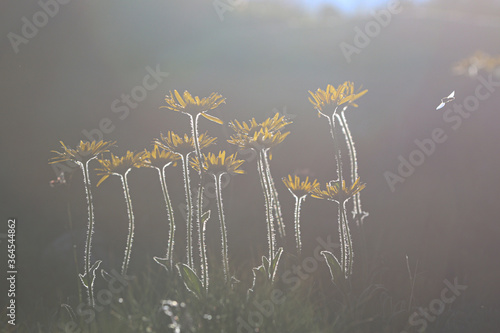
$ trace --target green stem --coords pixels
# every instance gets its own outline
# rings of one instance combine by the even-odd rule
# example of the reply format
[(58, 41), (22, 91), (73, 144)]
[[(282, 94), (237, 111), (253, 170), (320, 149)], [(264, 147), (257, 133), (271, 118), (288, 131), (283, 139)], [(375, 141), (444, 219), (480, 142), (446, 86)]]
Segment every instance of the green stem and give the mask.
[(225, 281), (228, 282), (229, 272), (228, 248), (227, 241), (227, 233), (224, 216), (222, 197), (221, 181), (223, 173), (220, 173), (218, 176), (214, 175), (216, 195), (217, 197), (217, 203), (220, 223), (222, 243), (222, 255), (223, 265), (224, 271)]
[(167, 210), (169, 221), (170, 226), (169, 231), (169, 237), (168, 241), (166, 257), (170, 262), (170, 268), (174, 267), (173, 266), (173, 257), (175, 229), (174, 213), (173, 210), (167, 187), (165, 173), (166, 167), (170, 164), (166, 164), (162, 170), (156, 168), (158, 171), (160, 179), (163, 194)]
[(263, 150), (264, 156), (264, 163), (269, 186), (270, 195), (271, 195), (272, 204), (275, 214), (274, 213), (277, 223), (279, 232), (281, 237), (286, 236), (285, 227), (282, 216), (281, 207), (278, 198), (278, 193), (276, 189), (274, 181), (271, 174), (269, 161), (267, 155), (267, 150)]
[(208, 271), (208, 262), (206, 252), (205, 236), (206, 230), (206, 226), (208, 219), (208, 217), (204, 222), (201, 227), (201, 230), (199, 230), (200, 238), (200, 245), (201, 267), (201, 276), (205, 290), (208, 291), (209, 280)]
[[(346, 139), (350, 159), (351, 167), (351, 185), (359, 178), (358, 171), (357, 156), (356, 151), (351, 133), (349, 129), (348, 124), (343, 111), (337, 117), (339, 120), (344, 134)], [(355, 219), (358, 226), (362, 224), (363, 220), (368, 214), (367, 212), (363, 212), (361, 205), (360, 192), (359, 192), (354, 195), (353, 200), (353, 215)]]
[(127, 205), (127, 209), (129, 220), (129, 232), (127, 237), (127, 241), (125, 253), (121, 272), (122, 276), (126, 276), (131, 255), (133, 239), (135, 226), (134, 223), (134, 217), (132, 208), (132, 204), (130, 196), (127, 178), (128, 172), (132, 169), (130, 169), (125, 172), (124, 176), (120, 175), (122, 183), (124, 190), (124, 194)]
[(343, 176), (342, 169), (341, 153), (339, 145), (335, 135), (335, 124), (334, 117), (336, 112), (334, 112), (331, 118), (327, 116), (329, 123), (330, 127), (330, 131), (334, 145), (336, 164), (337, 165), (338, 179), (339, 182), (341, 187), (342, 187)]
[(193, 268), (192, 239), (192, 217), (193, 209), (192, 200), (192, 196), (190, 184), (189, 169), (189, 157), (190, 153), (185, 155), (187, 156), (181, 155), (182, 160), (184, 181), (186, 197), (187, 205), (187, 218), (186, 222), (187, 238), (187, 263), (189, 267)]
[(346, 278), (352, 274), (353, 259), (354, 255), (352, 245), (353, 247), (352, 239), (348, 223), (345, 205), (345, 201), (341, 204), (338, 205), (342, 207), (341, 212), (342, 216), (341, 221), (342, 222), (344, 226), (344, 231), (346, 240), (346, 248), (347, 252), (346, 259), (346, 268), (345, 275), (346, 273)]
[(343, 220), (342, 221), (343, 216), (343, 212), (342, 203), (338, 203), (338, 215), (339, 233), (339, 237), (341, 248), (341, 266), (344, 273), (347, 276), (346, 264), (347, 260), (347, 254), (345, 234)]
[(294, 221), (295, 223), (295, 234), (296, 242), (297, 252), (300, 257), (301, 254), (302, 246), (301, 241), (300, 220), (300, 210), (302, 201), (305, 197), (306, 196), (298, 197), (294, 195), (296, 200), (295, 203)]
[(265, 172), (263, 164), (263, 155), (261, 150), (259, 153), (259, 158), (257, 161), (258, 171), (260, 178), (261, 185), (264, 193), (266, 208), (266, 216), (268, 231), (269, 258), (270, 261), (274, 257), (275, 239), (273, 222), (272, 207), (270, 202), (268, 186), (265, 175)]
[[(198, 113), (194, 119), (190, 114), (190, 121), (195, 152), (197, 156), (200, 165), (199, 180), (197, 198), (197, 222), (199, 237), (201, 237), (201, 232), (202, 228), (201, 223), (201, 217), (203, 214), (203, 194), (204, 190), (203, 183), (203, 176), (205, 172), (204, 167), (204, 163), (199, 142), (198, 125), (198, 120), (201, 113)], [(192, 264), (192, 269), (195, 270), (193, 257), (191, 258)]]
[(96, 157), (93, 157), (84, 164), (80, 161), (79, 164), (83, 172), (86, 195), (87, 202), (88, 206), (88, 214), (89, 220), (85, 248), (85, 256), (84, 261), (87, 286), (86, 285), (87, 290), (89, 306), (93, 308), (95, 304), (93, 285), (93, 279), (91, 276), (92, 272), (91, 271), (91, 253), (92, 237), (94, 230), (94, 218), (93, 205), (89, 172), (88, 163)]
[[(197, 200), (196, 213), (197, 211), (197, 221), (198, 239), (201, 239), (202, 227), (201, 217), (203, 214), (203, 197), (204, 189), (202, 181), (203, 174), (200, 174), (200, 180), (198, 185)], [(199, 242), (200, 251), (202, 250), (201, 247), (201, 242)], [(196, 271), (194, 267), (194, 258), (193, 261), (193, 270)]]
[(190, 119), (192, 134), (195, 150), (196, 155), (200, 163), (200, 168), (202, 174), (203, 172), (203, 162), (201, 154), (201, 150), (199, 145), (198, 124), (198, 119), (200, 115), (198, 113), (194, 119), (190, 114)]

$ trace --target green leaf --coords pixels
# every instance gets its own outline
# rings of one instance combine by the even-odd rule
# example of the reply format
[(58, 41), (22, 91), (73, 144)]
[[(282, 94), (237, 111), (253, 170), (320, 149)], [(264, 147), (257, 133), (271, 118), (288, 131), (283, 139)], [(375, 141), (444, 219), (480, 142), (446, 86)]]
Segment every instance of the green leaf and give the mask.
[(209, 210), (207, 211), (206, 212), (202, 214), (201, 218), (201, 222), (202, 226), (205, 226), (205, 223), (209, 220), (210, 216), (210, 212), (212, 211)]
[(154, 261), (163, 267), (164, 267), (167, 272), (171, 271), (170, 270), (169, 268), (170, 260), (168, 258), (164, 258), (156, 257), (157, 256), (153, 257)]
[(320, 253), (324, 257), (329, 268), (333, 283), (343, 291), (347, 291), (346, 286), (346, 281), (344, 273), (340, 264), (334, 254), (329, 251), (321, 251)]
[(82, 274), (78, 274), (81, 281), (83, 285), (87, 290), (88, 288), (88, 286), (86, 281), (85, 274), (83, 276)]
[(269, 268), (270, 266), (269, 259), (266, 258), (268, 257), (262, 256), (262, 265), (265, 271), (265, 272), (269, 273)]
[(182, 278), (187, 289), (197, 296), (200, 299), (203, 295), (204, 288), (201, 281), (194, 271), (188, 266), (182, 263), (178, 263), (176, 266)]
[(105, 281), (109, 283), (111, 281), (112, 277), (110, 274), (103, 269), (101, 269), (101, 275)]
[(359, 295), (356, 306), (358, 307), (362, 307), (363, 306), (369, 302), (374, 298), (385, 292), (387, 292), (387, 289), (381, 285), (377, 284), (373, 284), (369, 286)]
[[(99, 266), (102, 262), (101, 260), (97, 260), (90, 268), (90, 275), (91, 273), (90, 281), (90, 285), (93, 285), (96, 276), (95, 272), (98, 268)], [(87, 273), (83, 274), (79, 274), (80, 279), (85, 288), (87, 289), (90, 287), (89, 286), (88, 282), (89, 278), (87, 275)]]
[(61, 304), (61, 308), (64, 308), (67, 312), (72, 321), (76, 321), (76, 317), (77, 318), (76, 314), (70, 305), (66, 304)]
[(262, 288), (267, 282), (269, 278), (269, 277), (268, 273), (266, 269), (263, 265), (259, 265), (261, 266), (255, 267), (252, 270), (254, 277), (252, 286), (248, 291), (248, 293), (252, 293), (255, 292), (256, 287), (259, 286), (259, 288)]
[(284, 249), (280, 247), (277, 252), (274, 258), (272, 259), (271, 264), (269, 271), (269, 277), (271, 281), (275, 281), (274, 280), (277, 270), (278, 264), (282, 254), (283, 250)]

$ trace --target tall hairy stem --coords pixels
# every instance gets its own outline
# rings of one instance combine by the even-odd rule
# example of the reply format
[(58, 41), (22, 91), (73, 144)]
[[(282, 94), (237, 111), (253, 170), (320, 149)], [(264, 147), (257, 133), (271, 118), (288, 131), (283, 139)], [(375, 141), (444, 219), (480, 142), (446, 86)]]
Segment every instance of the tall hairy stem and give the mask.
[(301, 240), (300, 221), (300, 214), (301, 204), (302, 202), (305, 198), (305, 196), (299, 197), (294, 195), (295, 199), (294, 221), (295, 226), (295, 230), (296, 246), (298, 255), (300, 256), (302, 248)]
[(281, 237), (286, 236), (285, 230), (285, 226), (283, 220), (280, 203), (279, 204), (278, 195), (272, 175), (271, 176), (270, 166), (267, 155), (267, 151), (263, 149), (264, 158), (264, 162), (267, 179), (268, 179), (270, 195), (272, 202), (272, 206), (278, 227), (279, 232)]
[(338, 203), (338, 218), (339, 232), (339, 236), (341, 252), (341, 263), (340, 263), (345, 275), (347, 275), (346, 270), (347, 254), (346, 243), (344, 226), (343, 219), (343, 212), (342, 203)]
[(335, 132), (335, 121), (334, 117), (336, 112), (331, 116), (333, 117), (327, 117), (328, 121), (329, 121), (330, 129), (331, 136), (334, 144), (334, 150), (336, 162), (338, 177), (338, 182), (339, 180), (341, 187), (342, 185), (343, 177), (342, 166), (341, 153), (337, 138), (336, 139)]
[(127, 176), (130, 170), (129, 168), (121, 178), (124, 191), (125, 200), (127, 205), (127, 210), (129, 221), (129, 229), (124, 257), (121, 272), (122, 276), (126, 276), (131, 255), (134, 233), (135, 226), (134, 223), (134, 217), (132, 208), (132, 204), (130, 195), (128, 183)]
[(93, 204), (89, 171), (88, 163), (96, 157), (90, 159), (84, 164), (81, 162), (78, 163), (81, 168), (83, 173), (86, 195), (88, 210), (88, 225), (86, 241), (85, 246), (85, 256), (84, 261), (86, 282), (87, 284), (88, 303), (90, 307), (94, 307), (95, 301), (93, 286), (93, 273), (91, 270), (92, 265), (91, 262), (91, 258), (92, 236), (94, 232), (94, 219)]
[(350, 232), (345, 206), (345, 202), (339, 204), (339, 209), (340, 219), (339, 217), (340, 222), (343, 226), (343, 233), (342, 237), (344, 238), (344, 246), (345, 250), (344, 254), (345, 262), (344, 261), (345, 269), (345, 275), (347, 279), (352, 273), (352, 269), (354, 256), (352, 238)]
[[(353, 138), (349, 129), (347, 121), (344, 112), (341, 112), (339, 116), (337, 113), (337, 118), (338, 118), (347, 143), (351, 166), (351, 183), (354, 183), (358, 177), (358, 169), (357, 156)], [(354, 195), (353, 200), (353, 215), (355, 219), (358, 226), (362, 225), (364, 217), (368, 216), (368, 213), (363, 211), (361, 206), (360, 191)]]
[(199, 143), (198, 125), (198, 121), (200, 114), (197, 114), (195, 118), (192, 117), (194, 116), (188, 115), (190, 116), (190, 120), (192, 135), (194, 143), (195, 151), (197, 157), (200, 162), (200, 169), (203, 170), (203, 161), (201, 157), (201, 151)]
[(274, 230), (272, 208), (271, 199), (269, 196), (269, 186), (267, 182), (265, 169), (263, 159), (265, 158), (261, 150), (259, 153), (259, 157), (257, 161), (258, 171), (262, 188), (264, 194), (266, 207), (266, 218), (268, 230), (269, 258), (274, 258), (275, 248), (275, 234)]
[[(196, 155), (200, 164), (199, 180), (197, 198), (197, 207), (196, 205), (197, 213), (197, 227), (200, 240), (202, 229), (201, 223), (201, 218), (203, 214), (203, 196), (204, 188), (203, 183), (204, 167), (204, 163), (201, 152), (199, 141), (198, 124), (198, 120), (201, 113), (199, 113), (194, 117), (190, 115), (190, 121), (195, 152)], [(195, 272), (194, 261), (191, 254), (191, 267)], [(200, 248), (201, 252), (201, 242), (199, 242)]]
[(222, 197), (222, 188), (221, 183), (223, 172), (218, 175), (214, 175), (216, 195), (217, 199), (217, 204), (221, 231), (222, 251), (222, 257), (225, 280), (228, 283), (229, 273), (228, 247), (227, 242), (227, 232), (225, 222), (223, 206)]
[(200, 246), (201, 268), (201, 279), (203, 282), (203, 286), (205, 287), (205, 291), (208, 291), (209, 282), (208, 267), (208, 263), (206, 251), (205, 232), (206, 234), (206, 225), (209, 218), (209, 213), (208, 211), (208, 216), (202, 221), (201, 230), (199, 230), (200, 237), (199, 240)]
[(170, 164), (166, 164), (161, 171), (158, 167), (157, 169), (160, 179), (163, 194), (167, 210), (169, 221), (170, 228), (169, 229), (169, 237), (167, 247), (166, 259), (170, 261), (170, 268), (174, 267), (173, 266), (173, 254), (174, 246), (175, 238), (174, 240), (175, 234), (175, 227), (174, 214), (172, 206), (167, 187), (165, 173), (166, 167)]
[(193, 260), (192, 232), (192, 223), (193, 209), (191, 188), (190, 184), (189, 169), (189, 154), (185, 155), (187, 156), (181, 155), (183, 170), (184, 182), (186, 198), (187, 206), (187, 217), (186, 221), (187, 239), (186, 247), (187, 253), (187, 263), (189, 267), (193, 268), (194, 265)]
[[(202, 226), (203, 206), (203, 199), (204, 187), (202, 181), (203, 173), (198, 175), (201, 177), (198, 185), (197, 196), (196, 213), (197, 219), (196, 221), (197, 225), (199, 245), (200, 255), (202, 250), (202, 245), (200, 241), (202, 236), (202, 232), (203, 226)], [(193, 269), (196, 273), (196, 269), (194, 267), (194, 260), (193, 262)], [(202, 260), (203, 262), (203, 258), (201, 258)]]

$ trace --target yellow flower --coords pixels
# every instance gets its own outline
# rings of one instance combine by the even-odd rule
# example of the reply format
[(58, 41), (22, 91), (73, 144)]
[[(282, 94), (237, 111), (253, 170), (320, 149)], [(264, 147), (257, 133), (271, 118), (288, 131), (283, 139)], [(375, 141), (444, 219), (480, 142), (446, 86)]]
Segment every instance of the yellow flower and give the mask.
[(288, 125), (292, 123), (285, 121), (285, 116), (280, 117), (278, 112), (273, 118), (267, 118), (264, 122), (260, 123), (256, 122), (255, 118), (251, 119), (248, 124), (244, 121), (240, 124), (237, 119), (233, 122), (229, 122), (229, 126), (237, 133), (245, 134), (251, 137), (253, 137), (255, 133), (259, 131), (263, 128), (267, 128), (270, 133), (277, 131)]
[[(203, 154), (204, 161), (203, 165), (203, 169), (209, 174), (218, 175), (222, 173), (239, 174), (245, 174), (244, 170), (238, 169), (244, 162), (244, 160), (236, 160), (236, 154), (232, 154), (226, 158), (226, 151), (219, 151), (218, 157), (214, 154), (209, 152), (207, 155)], [(192, 167), (200, 173), (200, 164), (198, 158), (194, 156), (190, 162)]]
[(280, 130), (287, 125), (291, 124), (293, 122), (289, 121), (289, 122), (285, 121), (285, 117), (284, 115), (280, 117), (278, 112), (277, 112), (273, 118), (269, 118), (264, 121), (259, 125), (263, 128), (267, 128), (270, 132), (274, 132)]
[(284, 141), (284, 140), (291, 132), (282, 133), (279, 131), (274, 132), (270, 132), (267, 128), (262, 128), (252, 136), (247, 135), (242, 133), (236, 133), (235, 135), (231, 136), (228, 142), (232, 144), (236, 145), (242, 149), (252, 148), (258, 150), (263, 149), (267, 149), (271, 148)]
[(145, 151), (137, 153), (127, 151), (126, 155), (121, 157), (116, 156), (111, 153), (111, 159), (98, 159), (98, 161), (101, 165), (101, 167), (95, 169), (100, 172), (96, 174), (103, 177), (99, 181), (96, 186), (98, 186), (111, 175), (123, 176), (132, 168), (137, 168), (144, 167), (148, 166), (148, 165), (145, 159)]
[(453, 65), (452, 71), (457, 75), (461, 75), (465, 74), (469, 76), (476, 76), (480, 70), (484, 68), (486, 71), (490, 72), (494, 71), (495, 68), (500, 65), (500, 58), (496, 58), (491, 56), (487, 53), (477, 50), (473, 55), (468, 58), (462, 60), (457, 63)]
[(262, 128), (259, 126), (261, 125), (256, 122), (255, 118), (253, 118), (249, 121), (248, 125), (244, 120), (241, 124), (238, 120), (234, 120), (234, 122), (229, 122), (229, 127), (233, 129), (236, 133), (240, 133), (248, 135), (253, 135), (253, 134), (256, 130)]
[(299, 177), (295, 175), (293, 180), (291, 175), (289, 175), (288, 178), (283, 178), (282, 180), (285, 185), (293, 195), (299, 198), (304, 197), (315, 189), (319, 187), (319, 184), (316, 179), (311, 183), (308, 178), (301, 182)]
[[(153, 143), (159, 146), (159, 147), (172, 152), (176, 154), (185, 156), (195, 150), (193, 138), (185, 134), (183, 138), (171, 131), (168, 131), (166, 138), (161, 134), (160, 139), (156, 139)], [(206, 132), (205, 134), (199, 135), (199, 140), (200, 150), (207, 147), (215, 142), (217, 138), (208, 136)]]
[(57, 156), (51, 158), (49, 163), (52, 164), (66, 161), (79, 162), (83, 163), (93, 158), (102, 153), (110, 151), (108, 149), (116, 143), (116, 141), (108, 141), (106, 142), (101, 140), (97, 142), (95, 141), (90, 142), (86, 141), (80, 141), (80, 143), (75, 149), (67, 148), (64, 143), (60, 141), (64, 152), (52, 151), (52, 152), (57, 154)]
[(326, 184), (326, 190), (322, 190), (318, 187), (314, 188), (311, 195), (316, 198), (325, 199), (342, 203), (346, 201), (351, 197), (365, 188), (366, 184), (359, 184), (360, 179), (358, 178), (353, 184), (350, 188), (346, 188), (345, 181), (342, 181), (342, 188), (340, 188), (339, 182), (331, 182)]
[(217, 108), (220, 104), (225, 103), (225, 98), (216, 93), (212, 93), (209, 97), (205, 97), (201, 99), (197, 96), (193, 97), (188, 91), (184, 91), (183, 98), (175, 89), (173, 95), (170, 90), (170, 95), (166, 96), (165, 100), (168, 105), (160, 108), (167, 108), (171, 110), (181, 112), (192, 116), (196, 116), (200, 114), (206, 118), (219, 124), (223, 124), (223, 121), (213, 116), (206, 113), (208, 111)]
[(336, 112), (338, 106), (345, 105), (345, 107), (351, 105), (355, 107), (359, 106), (353, 102), (365, 94), (367, 90), (355, 93), (354, 90), (354, 85), (352, 82), (346, 81), (335, 89), (332, 85), (328, 85), (326, 90), (324, 91), (318, 88), (316, 92), (314, 93), (310, 91), (311, 97), (309, 97), (309, 100), (317, 110), (319, 115), (327, 116), (324, 109), (328, 106), (332, 106), (333, 110), (332, 114)]
[(245, 122), (239, 123), (236, 119), (234, 122), (230, 122), (229, 125), (236, 133), (229, 138), (228, 142), (238, 146), (243, 149), (247, 148), (262, 149), (268, 149), (282, 142), (291, 132), (281, 133), (280, 129), (291, 123), (284, 120), (284, 116), (279, 117), (279, 113), (277, 113), (273, 118), (269, 118), (260, 124), (256, 122), (254, 118), (247, 123)]
[(271, 148), (284, 141), (284, 140), (290, 133), (291, 132), (281, 133), (280, 131), (272, 132), (269, 131), (268, 128), (265, 127), (258, 132), (254, 134), (253, 140), (257, 145), (257, 147)]
[(176, 161), (180, 159), (179, 155), (170, 151), (164, 150), (160, 150), (159, 145), (155, 144), (153, 150), (150, 152), (146, 150), (144, 152), (144, 158), (146, 165), (150, 166), (150, 167), (162, 169), (163, 167), (172, 163), (176, 167)]

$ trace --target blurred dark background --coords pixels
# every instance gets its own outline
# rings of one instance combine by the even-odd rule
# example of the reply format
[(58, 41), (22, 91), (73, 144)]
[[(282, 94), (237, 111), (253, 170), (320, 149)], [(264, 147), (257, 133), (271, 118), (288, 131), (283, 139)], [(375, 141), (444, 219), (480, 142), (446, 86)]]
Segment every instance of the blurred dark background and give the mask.
[[(111, 1), (75, 1), (59, 6), (58, 12), (15, 52), (7, 35), (12, 32), (22, 37), (23, 16), (32, 21), (41, 6), (35, 2), (4, 1), (1, 5), (0, 93), (2, 104), (0, 212), (3, 220), (0, 232), (5, 234), (7, 217), (17, 217), (18, 321), (28, 320), (32, 308), (42, 304), (56, 305), (61, 298), (73, 297), (77, 281), (71, 248), (74, 239), (81, 264), (87, 217), (81, 171), (76, 172), (66, 186), (51, 188), (48, 183), (57, 176), (48, 162), (52, 150), (60, 150), (59, 140), (72, 147), (86, 138), (82, 131), (96, 129), (103, 118), (110, 118), (113, 128), (103, 139), (117, 141), (116, 154), (150, 147), (151, 140), (171, 129), (180, 134), (189, 130), (187, 116), (160, 108), (169, 90), (190, 91), (193, 95), (206, 96), (216, 91), (228, 99), (214, 114), (225, 121), (256, 118), (258, 122), (279, 112), (293, 118), (288, 139), (273, 150), (272, 171), (276, 181), (288, 229), (286, 251), (293, 253), (293, 199), (279, 179), (293, 172), (307, 172), (323, 184), (333, 178), (332, 144), (326, 121), (319, 118), (308, 100), (308, 91), (349, 81), (369, 90), (346, 115), (356, 143), (360, 176), (367, 186), (362, 193), (364, 208), (371, 213), (364, 223), (371, 264), (386, 269), (384, 284), (402, 294), (409, 293), (405, 255), (413, 267), (418, 259), (417, 301), (425, 304), (440, 293), (444, 279), (457, 279), (469, 287), (462, 298), (471, 304), (498, 307), (500, 267), (498, 263), (500, 228), (498, 215), (500, 94), (497, 89), (455, 130), (442, 119), (444, 110), (435, 110), (441, 99), (455, 89), (458, 104), (474, 92), (479, 83), (477, 78), (453, 75), (452, 65), (479, 50), (500, 56), (500, 5), (498, 1), (456, 1), (434, 0), (422, 4), (402, 3), (402, 11), (348, 62), (339, 47), (343, 41), (354, 46), (355, 28), (363, 29), (374, 17), (361, 11), (348, 15), (329, 5), (310, 10), (289, 2), (253, 1), (232, 7), (219, 16), (212, 1)], [(243, 279), (267, 250), (264, 205), (254, 161), (242, 165), (248, 174), (233, 178), (223, 192), (228, 226), (231, 263)], [(156, 171), (140, 169), (130, 173), (130, 186), (136, 220), (136, 235), (131, 265), (136, 271), (153, 264), (151, 256), (164, 254), (168, 225)], [(120, 267), (127, 230), (126, 210), (119, 178), (112, 178), (95, 188), (98, 177), (92, 174), (96, 227), (93, 257), (103, 259), (105, 267)], [(335, 203), (308, 198), (302, 209), (302, 234), (306, 254), (316, 247), (317, 236), (337, 235)], [(449, 138), (392, 192), (383, 174), (388, 171), (396, 173), (400, 155), (407, 159), (416, 146), (413, 140), (430, 138), (433, 130), (441, 127)], [(112, 108), (113, 102), (142, 84), (149, 68), (168, 73), (123, 120)], [(167, 180), (177, 214), (178, 234), (177, 249), (182, 257), (184, 228), (179, 206), (184, 199), (181, 168), (170, 168)], [(201, 119), (200, 129), (218, 137), (218, 145), (208, 150), (235, 149), (225, 142), (231, 133), (229, 128)], [(212, 257), (218, 260), (220, 241), (217, 218), (212, 218), (207, 237)], [(0, 278), (4, 282), (6, 258), (2, 255)], [(73, 232), (69, 228), (68, 201), (71, 209)], [(1, 239), (2, 253), (6, 253), (5, 239)]]

